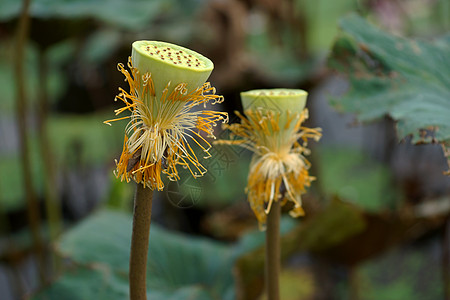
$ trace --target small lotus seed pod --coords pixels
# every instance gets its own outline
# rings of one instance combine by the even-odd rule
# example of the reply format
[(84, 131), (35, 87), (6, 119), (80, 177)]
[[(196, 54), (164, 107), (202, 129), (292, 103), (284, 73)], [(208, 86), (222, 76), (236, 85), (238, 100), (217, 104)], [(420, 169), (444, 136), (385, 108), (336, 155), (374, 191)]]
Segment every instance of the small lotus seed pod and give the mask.
[(301, 113), (305, 107), (308, 93), (306, 91), (297, 89), (258, 89), (240, 93), (244, 110), (251, 109), (261, 108), (274, 111), (278, 111), (282, 113), (289, 111), (293, 113)]
[(132, 62), (134, 67), (138, 69), (141, 75), (148, 73), (152, 75), (156, 99), (160, 99), (164, 90), (169, 82), (168, 96), (178, 84), (182, 83), (186, 84), (187, 92), (191, 92), (202, 86), (206, 81), (210, 75), (214, 67), (213, 62), (201, 54), (186, 48), (166, 42), (138, 40), (132, 44)]
[[(279, 88), (275, 89), (266, 89), (252, 90), (241, 93), (241, 98), (244, 111), (261, 111), (262, 114), (269, 116), (274, 119), (275, 123), (273, 127), (282, 135), (287, 137), (291, 134), (300, 115), (303, 111), (305, 107), (308, 93), (306, 91), (297, 89), (286, 89)], [(274, 133), (270, 127), (268, 129), (273, 133)]]
[(267, 217), (274, 202), (281, 201), (282, 205), (288, 202), (294, 203), (290, 213), (292, 217), (302, 216), (305, 212), (302, 207), (301, 195), (305, 193), (307, 188), (315, 178), (309, 175), (310, 164), (305, 157), (310, 151), (306, 148), (307, 140), (312, 138), (317, 141), (321, 135), (321, 128), (306, 128), (303, 123), (308, 117), (308, 111), (305, 107), (307, 95), (306, 91), (293, 89), (268, 89), (264, 90), (253, 90), (241, 93), (241, 97), (245, 115), (236, 112), (241, 122), (223, 126), (233, 134), (231, 140), (218, 140), (216, 144), (237, 145), (253, 152), (248, 178), (247, 188), (248, 200), (259, 222), (260, 228), (264, 229)]

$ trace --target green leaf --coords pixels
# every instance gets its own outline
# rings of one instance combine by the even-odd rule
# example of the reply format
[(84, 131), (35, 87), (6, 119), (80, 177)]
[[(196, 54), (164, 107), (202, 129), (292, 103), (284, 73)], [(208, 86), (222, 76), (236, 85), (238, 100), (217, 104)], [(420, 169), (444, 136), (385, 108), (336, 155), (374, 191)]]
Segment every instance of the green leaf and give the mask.
[(358, 1), (352, 0), (326, 1), (315, 1), (299, 0), (301, 1), (296, 1), (297, 9), (303, 12), (307, 22), (307, 42), (312, 51), (318, 52), (322, 52), (329, 48), (333, 41), (334, 36), (337, 34), (338, 29), (336, 25), (337, 22), (341, 16), (350, 11), (354, 11), (358, 6)]
[[(185, 17), (192, 17), (199, 9), (203, 7), (204, 1), (193, 0), (189, 1), (163, 0), (156, 0), (152, 1), (142, 0), (115, 1), (105, 0), (36, 0), (31, 2), (30, 9), (30, 15), (35, 18), (39, 18), (44, 19), (49, 18), (72, 19), (92, 19), (100, 21), (110, 25), (116, 26), (131, 30), (144, 28), (153, 21), (163, 19), (162, 16), (167, 17), (178, 17), (178, 19)], [(7, 0), (0, 1), (0, 21), (7, 21), (18, 17), (22, 5), (21, 1)]]
[[(360, 291), (361, 299), (366, 300), (389, 299), (408, 299), (412, 300), (429, 299), (444, 299), (444, 288), (445, 284), (442, 279), (442, 261), (440, 257), (435, 255), (435, 251), (438, 244), (436, 241), (432, 243), (423, 243), (419, 246), (411, 247), (405, 247), (388, 252), (387, 254), (363, 264), (358, 270), (358, 278), (360, 279), (361, 287)], [(393, 269), (392, 266), (398, 266)]]
[[(210, 151), (211, 157), (205, 160), (202, 160), (202, 164), (209, 170), (203, 177), (193, 179), (198, 182), (201, 189), (201, 195), (199, 205), (213, 207), (229, 205), (245, 197), (244, 192), (247, 182), (248, 171), (250, 162), (250, 158), (249, 153), (235, 147), (213, 145)], [(186, 191), (184, 185), (180, 188), (184, 192)], [(191, 174), (186, 175), (192, 178)]]
[(309, 220), (297, 231), (295, 236), (298, 240), (296, 244), (289, 246), (314, 251), (323, 251), (338, 245), (364, 231), (367, 227), (367, 223), (361, 210), (349, 204), (341, 202), (337, 199), (333, 199), (326, 207), (313, 218)]
[[(260, 231), (259, 229), (255, 229), (246, 233), (241, 237), (239, 241), (235, 246), (233, 250), (235, 256), (237, 257), (249, 252), (255, 250), (264, 246), (266, 235), (265, 231)], [(298, 220), (294, 219), (291, 217), (286, 215), (281, 218), (280, 225), (280, 231), (281, 235), (285, 235), (292, 231), (298, 224)]]
[[(19, 210), (25, 206), (25, 194), (22, 163), (20, 153), (12, 153), (14, 154), (1, 155), (0, 160), (0, 210), (4, 212)], [(33, 135), (30, 139), (29, 148), (30, 165), (32, 174), (33, 187), (40, 193), (43, 191), (43, 180), (42, 176), (43, 170), (38, 141)]]
[[(300, 222), (289, 217), (282, 219), (281, 228), (282, 235), (281, 240), (281, 260), (286, 259), (294, 253), (301, 251), (310, 251), (323, 252), (344, 242), (360, 234), (365, 230), (367, 225), (361, 210), (352, 205), (336, 200), (329, 203), (322, 211), (312, 217)], [(238, 258), (234, 269), (236, 274), (237, 286), (240, 288), (238, 294), (243, 295), (243, 299), (257, 299), (260, 294), (262, 289), (264, 269), (264, 232), (248, 233), (243, 237), (235, 249), (238, 254)], [(299, 224), (294, 227), (295, 223)]]
[[(0, 88), (2, 91), (2, 95), (0, 103), (0, 118), (6, 117), (15, 111), (16, 104), (16, 90), (17, 86), (15, 81), (13, 69), (13, 53), (14, 46), (11, 40), (5, 40), (0, 46)], [(24, 59), (25, 63), (25, 80), (26, 96), (27, 103), (31, 106), (36, 104), (38, 99), (39, 84), (38, 63), (38, 53), (35, 47), (27, 47), (26, 50)], [(65, 88), (66, 84), (65, 77), (58, 68), (51, 66), (48, 71), (47, 85), (48, 97), (51, 102), (61, 95)]]
[(306, 269), (283, 269), (280, 274), (280, 299), (287, 300), (310, 299), (314, 299), (314, 295), (319, 291), (317, 291), (320, 285), (318, 285), (314, 277), (314, 273), (310, 270)]
[(104, 120), (114, 118), (113, 112), (107, 112), (79, 115), (56, 115), (50, 117), (48, 128), (51, 143), (53, 148), (52, 150), (59, 163), (64, 166), (72, 166), (79, 163), (99, 165), (109, 160), (112, 161), (120, 155), (124, 135), (125, 121), (116, 122), (110, 126), (103, 123)]
[(120, 47), (122, 41), (120, 33), (117, 31), (109, 29), (105, 29), (101, 30), (98, 30), (90, 35), (87, 39), (86, 43), (83, 48), (82, 57), (85, 62), (91, 65), (99, 64), (105, 62), (109, 58), (112, 53)]
[[(202, 154), (203, 150), (195, 144), (191, 146), (197, 154), (200, 162), (208, 171), (202, 177), (194, 178), (189, 170), (179, 167), (179, 172), (180, 180), (176, 181), (170, 181), (163, 178), (166, 183), (165, 195), (172, 204), (177, 207), (190, 207), (194, 206), (214, 208), (220, 208), (229, 205), (245, 198), (244, 192), (247, 181), (248, 171), (250, 159), (249, 152), (242, 148), (218, 145), (213, 144), (209, 152), (211, 156), (205, 159)], [(228, 134), (222, 131), (221, 135)], [(224, 138), (220, 135), (218, 139)]]
[(369, 212), (376, 212), (393, 209), (398, 205), (399, 193), (392, 184), (392, 175), (389, 168), (371, 159), (358, 150), (350, 149), (326, 148), (320, 150), (320, 177), (317, 183), (321, 186), (322, 190), (330, 197), (335, 196), (345, 201), (351, 202)]
[[(83, 222), (65, 234), (57, 246), (59, 253), (83, 267), (74, 273), (68, 272), (47, 289), (38, 294), (35, 299), (63, 299), (51, 297), (56, 287), (75, 299), (124, 299), (128, 297), (128, 284), (127, 280), (132, 219), (130, 215), (111, 211), (100, 211)], [(206, 239), (188, 237), (163, 229), (156, 224), (152, 224), (151, 229), (147, 272), (148, 299), (234, 299), (234, 283), (232, 275), (232, 253), (229, 247)], [(76, 282), (87, 286), (82, 296), (77, 297), (78, 289)], [(101, 286), (112, 286), (113, 290), (103, 294)], [(100, 278), (93, 282), (90, 278)], [(95, 285), (96, 281), (100, 282), (99, 286)], [(114, 292), (114, 297), (109, 295)]]
[(252, 60), (265, 62), (258, 65), (261, 69), (263, 74), (267, 76), (273, 81), (281, 81), (287, 84), (293, 84), (298, 81), (307, 77), (314, 69), (318, 64), (318, 59), (300, 60), (297, 53), (294, 53), (295, 48), (291, 47), (281, 47), (277, 45), (274, 45), (273, 39), (268, 35), (266, 29), (257, 34), (251, 35), (249, 36), (247, 41), (248, 47), (252, 54)]
[(450, 60), (447, 55), (450, 51), (450, 36), (433, 41), (414, 40), (390, 35), (371, 25), (359, 16), (352, 15), (341, 20), (341, 26), (343, 33), (335, 44), (330, 60), (331, 66), (342, 71), (350, 76), (351, 88), (348, 94), (335, 101), (336, 106), (344, 111), (355, 113), (360, 121), (371, 121), (387, 115), (397, 121), (398, 136), (402, 139), (409, 135), (413, 136), (413, 143), (446, 142), (450, 141)]
[[(32, 17), (43, 18), (93, 18), (110, 24), (117, 25), (128, 28), (133, 28), (142, 26), (149, 20), (157, 16), (160, 6), (164, 4), (163, 1), (148, 1), (142, 0), (120, 1), (96, 0), (79, 0), (71, 1), (49, 0), (36, 0), (31, 3), (30, 8), (30, 14)], [(1, 2), (0, 9), (0, 20), (9, 20), (15, 18), (19, 14), (22, 3), (15, 1), (7, 0)]]
[(78, 267), (72, 270), (67, 271), (63, 276), (32, 298), (34, 300), (55, 300), (59, 299), (72, 300), (85, 300), (89, 299), (108, 300), (122, 300), (128, 298), (128, 284), (125, 276), (119, 276), (97, 266), (92, 268), (84, 267)]

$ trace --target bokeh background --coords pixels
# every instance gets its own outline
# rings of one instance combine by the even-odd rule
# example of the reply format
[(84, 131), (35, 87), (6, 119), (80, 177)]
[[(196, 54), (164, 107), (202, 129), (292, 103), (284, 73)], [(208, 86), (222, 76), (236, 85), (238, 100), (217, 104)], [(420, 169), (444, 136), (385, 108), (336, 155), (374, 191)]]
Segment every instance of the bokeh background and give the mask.
[[(167, 41), (190, 48), (210, 58), (216, 66), (209, 80), (226, 99), (219, 109), (230, 112), (230, 122), (236, 122), (235, 110), (241, 111), (239, 92), (252, 89), (282, 87), (308, 90), (310, 117), (306, 125), (323, 128), (323, 139), (318, 143), (311, 142), (311, 173), (318, 178), (304, 197), (306, 217), (297, 220), (283, 219), (283, 250), (282, 299), (450, 299), (450, 178), (442, 173), (449, 169), (437, 136), (414, 145), (418, 140), (396, 131), (396, 114), (358, 118), (365, 89), (356, 81), (368, 74), (385, 75), (391, 53), (375, 56), (378, 44), (390, 45), (376, 35), (389, 36), (401, 46), (413, 39), (441, 47), (442, 52), (421, 53), (424, 65), (440, 57), (447, 64), (435, 64), (442, 82), (450, 83), (448, 36), (450, 28), (450, 3), (445, 0), (285, 0), (281, 1), (259, 0), (32, 0), (25, 14), (24, 1), (0, 0), (0, 299), (124, 299), (128, 298), (127, 269), (134, 184), (119, 182), (111, 173), (122, 149), (124, 122), (115, 122), (111, 128), (101, 122), (113, 117), (113, 110), (120, 105), (113, 101), (118, 89), (127, 85), (117, 68), (118, 63), (127, 61), (133, 41), (142, 39)], [(185, 176), (154, 196), (148, 281), (150, 299), (263, 299), (263, 236), (249, 207), (244, 193), (250, 154), (242, 149), (216, 146), (212, 150), (213, 157), (203, 163), (210, 169), (203, 179)], [(407, 63), (398, 63), (398, 68), (432, 79), (412, 57), (404, 59), (418, 68), (406, 70)], [(357, 31), (368, 32), (373, 29), (379, 33), (366, 37), (369, 42), (348, 44)], [(363, 63), (364, 68), (342, 68), (346, 61)], [(217, 127), (218, 138), (226, 138), (228, 134)], [(425, 128), (423, 135), (433, 135), (436, 130)], [(23, 24), (28, 22), (28, 31), (21, 30)], [(17, 67), (21, 61), (23, 65), (23, 75)]]

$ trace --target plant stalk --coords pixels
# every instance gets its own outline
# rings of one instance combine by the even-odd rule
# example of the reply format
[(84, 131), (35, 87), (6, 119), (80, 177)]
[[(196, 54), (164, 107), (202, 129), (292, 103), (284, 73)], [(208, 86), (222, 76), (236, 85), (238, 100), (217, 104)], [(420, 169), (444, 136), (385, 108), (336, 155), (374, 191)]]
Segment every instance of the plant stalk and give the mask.
[(27, 216), (33, 242), (34, 250), (37, 256), (37, 262), (41, 281), (45, 282), (45, 268), (44, 270), (45, 260), (43, 250), (43, 242), (40, 230), (40, 213), (36, 195), (33, 186), (32, 177), (31, 162), (29, 156), (28, 130), (27, 121), (26, 82), (24, 66), (25, 54), (25, 48), (28, 36), (30, 19), (28, 14), (30, 5), (30, 0), (24, 0), (17, 28), (14, 61), (14, 71), (17, 93), (17, 100), (16, 104), (20, 146), (20, 153), (22, 164), (22, 168), (27, 207)]
[[(45, 205), (50, 235), (50, 242), (55, 242), (62, 229), (61, 206), (58, 198), (56, 176), (55, 170), (53, 162), (53, 157), (47, 129), (48, 119), (48, 97), (47, 88), (48, 66), (46, 58), (46, 52), (40, 48), (39, 53), (39, 89), (38, 118), (37, 124), (38, 129), (40, 150), (43, 161), (44, 172), (45, 176)], [(57, 272), (60, 266), (60, 261), (54, 253), (52, 255), (55, 269)]]
[(146, 270), (148, 253), (152, 203), (153, 197), (153, 192), (150, 188), (146, 188), (141, 184), (137, 184), (134, 202), (133, 227), (132, 232), (129, 276), (130, 300), (146, 300)]
[(279, 201), (274, 201), (270, 211), (267, 218), (266, 241), (266, 249), (265, 253), (266, 257), (265, 278), (265, 282), (268, 300), (279, 300), (280, 298), (279, 284), (280, 264), (280, 225), (281, 207)]

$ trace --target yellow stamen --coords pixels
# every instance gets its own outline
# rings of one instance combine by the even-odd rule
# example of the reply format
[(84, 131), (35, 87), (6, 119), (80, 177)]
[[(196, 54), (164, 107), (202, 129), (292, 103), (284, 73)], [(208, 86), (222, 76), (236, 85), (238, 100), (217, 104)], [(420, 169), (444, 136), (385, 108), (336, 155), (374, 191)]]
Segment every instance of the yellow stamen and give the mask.
[[(224, 122), (228, 121), (228, 114), (221, 112), (216, 112), (209, 110), (201, 111), (191, 111), (192, 108), (201, 104), (211, 104), (223, 102), (223, 97), (215, 94), (215, 89), (208, 83), (188, 93), (186, 84), (180, 83), (169, 93), (170, 81), (161, 94), (160, 99), (156, 99), (153, 80), (151, 74), (147, 73), (140, 75), (138, 70), (133, 67), (130, 58), (128, 64), (130, 72), (125, 69), (123, 64), (118, 64), (118, 70), (123, 73), (129, 85), (129, 92), (122, 89), (116, 98), (122, 101), (126, 106), (115, 110), (116, 116), (128, 110), (132, 115), (105, 121), (109, 126), (111, 122), (131, 118), (126, 128), (123, 150), (115, 172), (116, 177), (128, 181), (133, 180), (153, 189), (163, 190), (164, 184), (161, 178), (161, 173), (166, 174), (171, 181), (179, 179), (177, 165), (184, 166), (195, 178), (204, 175), (207, 170), (200, 162), (194, 150), (190, 145), (187, 138), (193, 140), (206, 155), (206, 158), (211, 156), (208, 151), (212, 147), (201, 134), (202, 132), (209, 137), (214, 137), (213, 127), (220, 121)], [(165, 166), (161, 163), (165, 159)], [(142, 86), (139, 84), (142, 78)]]
[[(254, 152), (253, 158), (250, 167), (246, 191), (250, 205), (262, 229), (274, 201), (281, 201), (282, 206), (289, 201), (295, 204), (290, 212), (291, 216), (297, 217), (305, 214), (301, 206), (301, 195), (315, 178), (307, 174), (310, 164), (304, 156), (308, 151), (306, 144), (308, 138), (319, 139), (322, 131), (318, 128), (312, 129), (300, 126), (308, 116), (308, 112), (305, 108), (301, 113), (287, 112), (286, 120), (284, 126), (279, 127), (281, 112), (269, 111), (255, 110), (246, 110), (245, 115), (235, 112), (242, 122), (223, 126), (231, 132), (232, 140), (218, 140), (216, 144), (238, 145)], [(301, 145), (298, 141), (299, 139), (304, 142)], [(283, 184), (283, 192), (281, 189)]]

